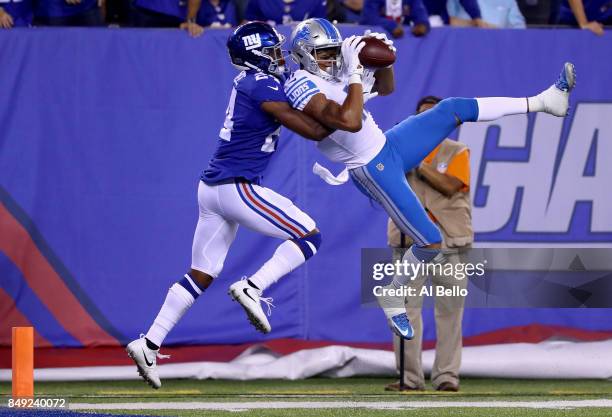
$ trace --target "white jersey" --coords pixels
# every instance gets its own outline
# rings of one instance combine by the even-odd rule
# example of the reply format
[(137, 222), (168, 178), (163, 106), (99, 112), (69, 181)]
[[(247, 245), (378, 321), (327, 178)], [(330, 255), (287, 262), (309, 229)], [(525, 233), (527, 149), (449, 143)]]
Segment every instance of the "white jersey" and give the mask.
[[(317, 142), (318, 149), (331, 161), (344, 163), (348, 169), (356, 168), (364, 165), (371, 161), (382, 149), (386, 141), (385, 135), (375, 122), (370, 113), (364, 109), (362, 129), (354, 133), (346, 131), (337, 130), (322, 141)], [(348, 86), (346, 81), (329, 81), (314, 75), (304, 70), (297, 70), (286, 82), (284, 86), (285, 92), (289, 101), (293, 107), (301, 111), (315, 94), (322, 93), (329, 99), (342, 105), (347, 95)]]

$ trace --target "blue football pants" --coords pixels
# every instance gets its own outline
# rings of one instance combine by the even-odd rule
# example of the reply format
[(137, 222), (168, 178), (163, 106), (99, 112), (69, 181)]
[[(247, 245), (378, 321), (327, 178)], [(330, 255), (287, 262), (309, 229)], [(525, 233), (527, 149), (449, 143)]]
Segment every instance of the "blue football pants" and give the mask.
[(475, 99), (459, 98), (447, 98), (431, 109), (420, 114), (409, 117), (385, 133), (387, 142), (378, 155), (366, 165), (350, 170), (350, 174), (357, 187), (365, 194), (380, 203), (403, 233), (411, 237), (417, 246), (426, 246), (430, 244), (441, 243), (441, 234), (426, 212), (407, 182), (405, 174), (420, 164), (431, 151), (439, 144), (460, 124), (467, 121), (476, 121), (478, 117), (478, 106)]

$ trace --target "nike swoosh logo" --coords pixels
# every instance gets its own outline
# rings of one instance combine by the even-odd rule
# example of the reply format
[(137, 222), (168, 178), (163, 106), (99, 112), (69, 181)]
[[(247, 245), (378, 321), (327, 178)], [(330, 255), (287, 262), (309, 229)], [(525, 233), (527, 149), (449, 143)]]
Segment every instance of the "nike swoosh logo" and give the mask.
[(244, 294), (248, 297), (254, 302), (256, 302), (250, 295), (248, 292), (248, 289), (246, 288), (244, 288), (243, 291)]
[(276, 87), (268, 86), (269, 88), (275, 90), (273, 91), (278, 91), (279, 89), (279, 88), (277, 85)]
[(148, 360), (145, 352), (144, 349), (142, 349), (144, 358), (147, 365), (149, 367), (153, 366), (153, 362), (149, 362)]

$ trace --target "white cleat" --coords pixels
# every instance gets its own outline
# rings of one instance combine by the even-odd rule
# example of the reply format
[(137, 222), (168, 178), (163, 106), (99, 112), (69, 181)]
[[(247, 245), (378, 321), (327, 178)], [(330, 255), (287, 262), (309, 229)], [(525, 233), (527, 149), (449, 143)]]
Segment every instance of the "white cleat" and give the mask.
[(228, 294), (243, 307), (251, 323), (259, 331), (265, 334), (271, 332), (271, 326), (261, 306), (261, 301), (265, 302), (268, 307), (268, 316), (271, 315), (271, 307), (273, 307), (272, 298), (263, 298), (260, 291), (253, 287), (248, 283), (246, 277), (241, 280), (236, 282), (229, 287)]
[(128, 344), (126, 348), (128, 355), (135, 363), (138, 369), (139, 374), (152, 388), (159, 389), (161, 386), (161, 382), (157, 371), (156, 358), (166, 358), (170, 355), (163, 355), (159, 354), (159, 351), (153, 350), (147, 347), (144, 335), (140, 335), (142, 336)]
[(568, 114), (569, 106), (569, 97), (570, 93), (575, 86), (576, 81), (576, 77), (574, 65), (570, 63), (565, 63), (562, 71), (557, 81), (549, 88), (536, 96), (539, 100), (543, 107), (544, 111), (555, 116), (562, 117), (566, 116)]

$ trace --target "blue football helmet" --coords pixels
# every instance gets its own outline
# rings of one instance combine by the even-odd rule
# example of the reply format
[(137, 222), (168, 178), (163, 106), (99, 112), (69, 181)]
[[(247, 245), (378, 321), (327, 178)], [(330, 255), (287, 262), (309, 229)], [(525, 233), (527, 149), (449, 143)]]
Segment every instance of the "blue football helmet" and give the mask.
[(254, 70), (279, 76), (281, 76), (286, 72), (285, 65), (285, 60), (281, 48), (285, 38), (271, 26), (265, 22), (253, 21), (239, 26), (228, 39), (227, 46), (232, 64), (239, 70)]

